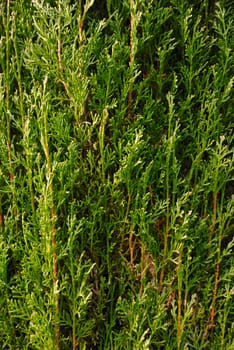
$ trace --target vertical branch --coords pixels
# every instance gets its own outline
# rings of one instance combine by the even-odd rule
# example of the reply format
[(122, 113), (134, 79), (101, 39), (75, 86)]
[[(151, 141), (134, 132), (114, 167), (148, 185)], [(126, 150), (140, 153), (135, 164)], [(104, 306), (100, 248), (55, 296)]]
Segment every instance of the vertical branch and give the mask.
[(83, 44), (83, 30), (84, 16), (82, 14), (82, 0), (79, 0), (78, 11), (79, 11), (78, 18), (78, 24), (79, 40), (79, 44), (81, 48)]
[(59, 316), (59, 296), (58, 285), (58, 281), (57, 274), (58, 276), (57, 265), (56, 242), (56, 238), (55, 217), (55, 213), (53, 201), (53, 191), (52, 182), (50, 186), (50, 191), (52, 200), (51, 217), (52, 226), (51, 230), (52, 240), (52, 244), (53, 258), (52, 256), (53, 262), (53, 279), (54, 291), (55, 309), (56, 319), (55, 328), (55, 332), (56, 350), (60, 349), (59, 341), (60, 337)]
[[(51, 179), (50, 188), (50, 193), (52, 202), (51, 211), (51, 218), (52, 226), (51, 230), (52, 238), (53, 263), (53, 283), (54, 287), (55, 307), (56, 318), (55, 328), (55, 332), (56, 350), (60, 349), (59, 338), (60, 340), (59, 314), (59, 302), (58, 281), (57, 277), (58, 273), (57, 268), (56, 244), (56, 239), (55, 216), (55, 212), (53, 198), (53, 185)], [(58, 5), (59, 14), (58, 23), (58, 36), (57, 45), (58, 65), (59, 69), (62, 75), (64, 70), (63, 68), (61, 52), (62, 51), (61, 32), (61, 15), (60, 17), (61, 9), (61, 4), (59, 0)], [(52, 175), (49, 153), (48, 142), (47, 145), (47, 163), (48, 165), (49, 179)], [(64, 82), (63, 84), (66, 89), (66, 83)], [(47, 136), (47, 131), (46, 134)]]
[[(11, 182), (13, 182), (15, 178), (12, 167), (12, 163), (11, 142), (11, 126), (10, 105), (10, 64), (9, 66), (10, 58), (10, 50), (9, 46), (10, 36), (10, 26), (9, 28), (10, 22), (10, 0), (8, 0), (7, 3), (6, 29), (6, 52), (6, 63), (5, 78), (6, 76), (5, 82), (6, 80), (5, 87), (5, 97), (6, 113), (7, 135), (7, 154), (9, 165), (10, 170), (9, 173), (9, 178)], [(15, 196), (13, 188), (12, 191), (12, 205), (13, 209), (14, 217), (17, 218), (17, 212), (15, 202)], [(18, 228), (17, 221), (16, 222), (16, 229)]]
[(57, 48), (58, 64), (59, 69), (62, 74), (63, 71), (62, 59), (61, 54), (62, 47), (61, 36), (61, 20), (60, 16), (61, 10), (61, 5), (59, 0), (58, 7), (59, 16), (58, 21), (58, 31)]
[(73, 333), (72, 338), (72, 350), (76, 350), (76, 335), (77, 334)]
[(177, 349), (180, 349), (181, 341), (181, 317), (182, 299), (182, 291), (183, 273), (183, 266), (182, 262), (183, 248), (183, 243), (181, 243), (181, 247), (179, 251), (179, 260), (177, 269), (178, 289), (178, 299), (177, 308), (178, 306), (177, 315)]
[[(134, 49), (135, 51), (134, 42), (134, 37), (133, 39), (134, 31), (134, 24), (133, 5), (133, 1), (135, 0), (129, 0), (130, 2), (130, 41), (129, 45), (130, 49), (129, 66), (131, 72), (134, 60)], [(133, 91), (131, 87), (130, 86), (128, 93), (128, 116), (129, 118), (131, 114), (131, 110), (133, 99)]]
[(107, 108), (104, 108), (102, 115), (102, 117), (99, 129), (99, 135), (98, 133), (99, 139), (99, 145), (101, 160), (101, 170), (103, 182), (105, 182), (105, 129), (109, 114)]
[(209, 316), (208, 323), (204, 333), (204, 337), (207, 338), (208, 338), (209, 331), (212, 331), (214, 327), (214, 322), (216, 306), (217, 293), (218, 289), (219, 280), (220, 262), (220, 249), (218, 249), (218, 256), (216, 265), (215, 274), (214, 288), (212, 301), (211, 310)]
[[(17, 71), (17, 79), (19, 95), (19, 104), (21, 119), (21, 121), (22, 135), (25, 142), (25, 139), (27, 144), (29, 134), (28, 125), (25, 124), (25, 116), (23, 98), (23, 92), (22, 79), (20, 62), (19, 53), (17, 45), (16, 23), (16, 16), (14, 13), (13, 20), (13, 43), (16, 61)], [(31, 203), (31, 207), (33, 215), (33, 218), (35, 215), (35, 208), (34, 197), (32, 181), (32, 170), (30, 166), (28, 166), (27, 169), (28, 180), (29, 188)], [(31, 146), (27, 145), (26, 156), (27, 163), (29, 164), (29, 157), (28, 150)]]
[[(218, 244), (217, 255), (217, 259), (215, 271), (215, 276), (213, 292), (213, 296), (212, 300), (211, 309), (209, 316), (208, 324), (205, 331), (204, 336), (207, 337), (208, 337), (208, 332), (214, 328), (214, 323), (216, 308), (216, 302), (218, 289), (219, 279), (220, 266), (221, 258), (221, 248), (222, 234), (222, 230), (220, 227), (219, 233)], [(217, 197), (215, 195), (215, 197), (217, 201)], [(215, 204), (217, 204), (216, 202), (215, 200)], [(216, 216), (215, 214), (215, 218), (216, 220)]]
[[(44, 136), (43, 145), (45, 155), (46, 159), (48, 176), (49, 182), (49, 191), (51, 203), (51, 212), (50, 210), (51, 218), (51, 237), (52, 253), (53, 275), (53, 288), (55, 308), (55, 334), (56, 350), (60, 349), (59, 341), (60, 337), (59, 316), (59, 300), (58, 283), (58, 279), (57, 274), (58, 276), (57, 266), (56, 243), (56, 236), (55, 217), (55, 213), (54, 202), (53, 197), (54, 197), (53, 193), (52, 172), (51, 164), (50, 160), (49, 143), (48, 139), (47, 120), (47, 111), (43, 111)], [(44, 86), (44, 93), (45, 91), (47, 80), (47, 76), (43, 82)]]
[(135, 245), (133, 239), (133, 230), (134, 229), (130, 228), (129, 239), (129, 246), (130, 262), (130, 266), (132, 272), (134, 268), (134, 249)]
[(146, 250), (143, 244), (141, 244), (141, 273), (140, 277), (141, 275), (140, 291), (140, 295), (142, 295), (144, 290), (144, 286), (143, 281), (145, 276), (147, 263), (147, 255)]
[(13, 20), (13, 43), (15, 54), (17, 70), (17, 79), (19, 94), (19, 102), (21, 118), (22, 133), (24, 137), (25, 131), (25, 119), (23, 101), (23, 91), (22, 84), (21, 71), (20, 62), (17, 45), (17, 42), (16, 37), (17, 39), (16, 30), (16, 15), (14, 15)]
[[(219, 194), (218, 190), (219, 174), (221, 174), (222, 167), (225, 163), (224, 159), (225, 149), (227, 147), (223, 147), (223, 141), (226, 139), (221, 135), (219, 144), (217, 141), (218, 152), (215, 155), (214, 167), (215, 171), (214, 177), (213, 196), (213, 205), (212, 222), (210, 230), (209, 240), (209, 244), (211, 247), (211, 244), (217, 223), (221, 224), (220, 220), (217, 220), (217, 214), (218, 198)], [(223, 227), (219, 227), (218, 239), (217, 254), (217, 258), (215, 270), (214, 286), (213, 291), (213, 295), (210, 313), (208, 323), (204, 334), (206, 338), (208, 336), (208, 332), (214, 328), (214, 323), (216, 308), (216, 303), (218, 288), (221, 257), (221, 247)], [(220, 203), (220, 207), (223, 208), (223, 196), (221, 196)], [(223, 165), (221, 162), (222, 159)]]
[[(168, 92), (167, 97), (169, 108), (169, 120), (167, 140), (168, 143), (166, 153), (166, 195), (167, 204), (166, 211), (166, 221), (164, 239), (163, 260), (163, 264), (160, 273), (158, 290), (161, 291), (163, 283), (166, 262), (168, 249), (169, 230), (170, 218), (170, 205), (171, 207), (170, 198), (170, 192), (171, 162), (171, 157), (174, 165), (174, 153), (175, 141), (177, 133), (178, 125), (175, 126), (174, 131), (172, 124), (172, 119), (174, 115), (174, 98), (173, 94), (169, 93)], [(173, 183), (173, 184), (175, 188), (175, 183)]]
[[(5, 87), (5, 103), (6, 107), (7, 135), (7, 142), (8, 156), (8, 160), (11, 167), (11, 159), (12, 161), (11, 152), (11, 124), (9, 111), (10, 107), (10, 102), (9, 95), (10, 97), (9, 77), (9, 31), (10, 11), (10, 1), (8, 0), (7, 2), (7, 6), (6, 27), (6, 46), (5, 50), (6, 56), (6, 66), (5, 75), (6, 77), (5, 82), (6, 80)], [(9, 177), (12, 181), (14, 177), (11, 171), (10, 172)]]
[(57, 42), (57, 48), (58, 62), (58, 66), (61, 73), (63, 72), (63, 68), (61, 54), (62, 46), (61, 39), (60, 30), (59, 32), (59, 36)]
[(216, 300), (217, 296), (218, 287), (219, 279), (220, 261), (220, 250), (218, 254), (218, 259), (216, 265), (215, 277), (214, 288), (212, 303), (212, 306), (210, 315), (209, 320), (210, 318), (210, 323), (209, 328), (211, 328), (212, 329), (214, 325), (215, 309)]
[[(128, 216), (130, 208), (131, 200), (131, 196), (132, 195), (128, 194), (128, 198), (126, 212), (124, 219), (124, 222), (127, 223), (128, 221)], [(121, 251), (123, 251), (124, 247), (125, 236), (123, 232), (121, 239), (120, 248)]]
[(4, 219), (2, 208), (2, 197), (0, 193), (0, 234), (2, 232), (3, 228), (3, 217)]
[(82, 16), (81, 15), (80, 13), (78, 21), (79, 37), (79, 42), (81, 49), (82, 47), (84, 38), (83, 35), (83, 26), (84, 20)]
[[(131, 225), (128, 239), (129, 256), (130, 260), (130, 268), (133, 273), (134, 265), (134, 251), (135, 247), (134, 238), (134, 233), (133, 228)], [(129, 193), (128, 198), (127, 207), (125, 219), (125, 222), (127, 222), (127, 217), (129, 213), (130, 206), (131, 200), (131, 196)], [(123, 241), (122, 239), (121, 246), (123, 245)]]
[[(169, 178), (169, 174), (170, 168), (169, 170), (170, 164), (170, 153), (168, 149), (166, 160), (166, 166), (167, 164), (166, 173), (166, 197), (167, 201), (166, 214), (166, 219), (164, 236), (164, 240), (163, 257), (163, 265), (160, 272), (159, 283), (159, 289), (158, 287), (159, 292), (161, 292), (163, 284), (165, 270), (165, 266), (168, 248), (169, 228), (170, 205), (169, 201), (170, 199), (170, 192), (169, 194), (170, 187)], [(170, 131), (170, 129), (168, 133), (169, 135)]]

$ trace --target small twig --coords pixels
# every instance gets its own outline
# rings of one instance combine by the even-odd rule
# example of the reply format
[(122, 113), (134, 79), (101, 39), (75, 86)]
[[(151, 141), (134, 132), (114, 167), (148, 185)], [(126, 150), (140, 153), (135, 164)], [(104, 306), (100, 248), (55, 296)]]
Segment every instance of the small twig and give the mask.
[(74, 102), (74, 97), (70, 94), (67, 84), (64, 80), (58, 79), (57, 82), (62, 84), (64, 87), (66, 93), (70, 101), (70, 102)]
[(156, 275), (155, 264), (152, 255), (148, 253), (143, 244), (142, 243), (141, 256), (141, 261), (142, 259), (141, 268), (141, 281), (140, 294), (142, 295), (144, 289), (143, 282), (145, 276), (147, 272), (151, 275), (151, 286), (154, 287), (155, 285), (156, 279)]
[(59, 39), (57, 41), (57, 49), (58, 61), (58, 65), (61, 72), (63, 72), (64, 71), (62, 63), (62, 59), (61, 54), (62, 46), (60, 36)]
[(129, 245), (130, 261), (130, 267), (133, 272), (134, 266), (134, 251), (135, 245), (133, 241), (133, 231), (134, 230), (130, 229), (129, 240)]
[(79, 20), (79, 42), (81, 48), (83, 44), (83, 18), (80, 17)]

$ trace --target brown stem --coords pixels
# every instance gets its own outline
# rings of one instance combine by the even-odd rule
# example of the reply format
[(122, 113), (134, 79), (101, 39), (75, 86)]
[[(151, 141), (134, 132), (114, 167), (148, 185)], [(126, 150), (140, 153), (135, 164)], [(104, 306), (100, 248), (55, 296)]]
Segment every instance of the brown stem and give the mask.
[(76, 336), (74, 333), (72, 336), (72, 350), (76, 350)]
[(83, 44), (83, 20), (84, 19), (80, 18), (79, 23), (79, 42), (81, 48)]

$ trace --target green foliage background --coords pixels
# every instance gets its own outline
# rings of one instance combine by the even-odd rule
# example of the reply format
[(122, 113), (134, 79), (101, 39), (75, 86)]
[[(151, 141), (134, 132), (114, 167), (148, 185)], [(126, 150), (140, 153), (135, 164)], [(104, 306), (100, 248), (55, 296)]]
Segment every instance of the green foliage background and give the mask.
[(0, 4), (0, 349), (7, 349), (222, 349), (233, 350), (233, 244), (233, 86), (234, 74), (233, 7), (231, 1), (203, 1), (105, 0), (49, 1), (5, 0)]

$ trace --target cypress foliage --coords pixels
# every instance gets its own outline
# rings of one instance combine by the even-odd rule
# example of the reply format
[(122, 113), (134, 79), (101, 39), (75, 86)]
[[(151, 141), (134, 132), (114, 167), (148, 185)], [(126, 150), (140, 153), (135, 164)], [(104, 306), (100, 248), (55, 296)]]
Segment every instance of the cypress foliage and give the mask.
[(5, 0), (0, 6), (0, 349), (24, 349), (79, 350), (86, 349), (184, 349), (233, 349), (233, 169), (233, 61), (233, 10), (231, 1), (202, 1), (107, 0), (49, 1)]

